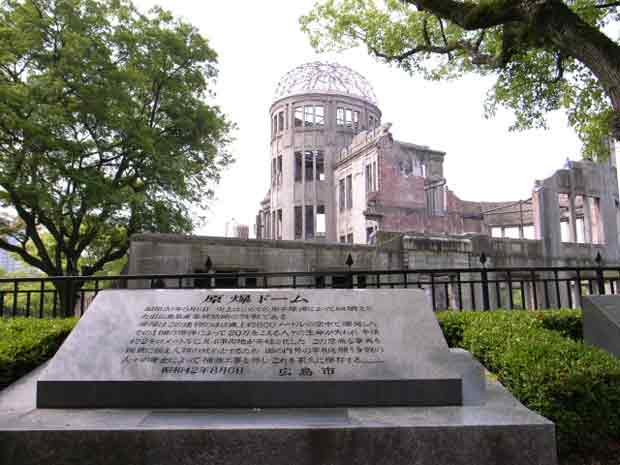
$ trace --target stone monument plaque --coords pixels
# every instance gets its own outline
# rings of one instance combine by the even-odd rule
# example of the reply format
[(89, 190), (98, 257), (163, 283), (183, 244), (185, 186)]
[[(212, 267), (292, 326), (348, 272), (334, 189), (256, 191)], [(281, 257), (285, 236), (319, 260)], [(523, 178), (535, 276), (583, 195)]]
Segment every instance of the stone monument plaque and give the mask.
[(423, 290), (393, 289), (385, 290), (301, 289), (161, 290), (108, 290), (100, 292), (78, 324), (54, 357), (37, 383), (37, 407), (42, 408), (175, 408), (396, 406), (460, 405), (462, 401), (462, 380)]
[(620, 296), (616, 295), (600, 295), (596, 296), (582, 296), (583, 317), (582, 315), (584, 341), (589, 344), (599, 347), (620, 358)]

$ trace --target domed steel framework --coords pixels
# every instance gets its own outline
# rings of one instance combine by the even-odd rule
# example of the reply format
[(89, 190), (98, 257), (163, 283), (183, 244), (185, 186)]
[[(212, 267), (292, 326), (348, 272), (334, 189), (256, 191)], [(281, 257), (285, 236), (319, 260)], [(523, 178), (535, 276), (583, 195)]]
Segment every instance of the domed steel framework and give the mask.
[(331, 93), (355, 96), (376, 105), (377, 101), (373, 88), (367, 79), (357, 72), (341, 64), (317, 61), (301, 65), (293, 69), (284, 75), (278, 83), (274, 97), (274, 101), (292, 95), (308, 93)]

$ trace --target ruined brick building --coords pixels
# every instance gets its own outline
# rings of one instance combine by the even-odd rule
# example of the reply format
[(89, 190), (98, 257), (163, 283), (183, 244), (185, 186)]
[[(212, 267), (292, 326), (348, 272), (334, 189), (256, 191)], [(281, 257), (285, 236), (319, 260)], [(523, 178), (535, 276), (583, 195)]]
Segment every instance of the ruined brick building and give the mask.
[(257, 239), (288, 240), (309, 240), (372, 245), (378, 231), (410, 233), (460, 235), (468, 233), (524, 239), (546, 239), (552, 249), (562, 242), (603, 244), (610, 241), (617, 245), (611, 247), (617, 252), (618, 232), (618, 184), (613, 153), (607, 163), (599, 164), (588, 161), (571, 162), (549, 179), (536, 182), (532, 197), (511, 202), (477, 202), (462, 200), (448, 188), (443, 169), (445, 153), (426, 146), (393, 140), (389, 124), (381, 124), (381, 115), (372, 86), (363, 76), (342, 65), (316, 62), (302, 65), (287, 73), (278, 84), (271, 109), (271, 185), (256, 220)]
[[(207, 262), (211, 272), (272, 272), (317, 271), (338, 273), (349, 268), (346, 262), (350, 254), (353, 258), (352, 270), (444, 270), (445, 298), (454, 302), (453, 270), (478, 268), (483, 253), (488, 267), (511, 267), (511, 273), (525, 295), (532, 295), (529, 266), (593, 266), (597, 255), (607, 264), (620, 265), (619, 235), (620, 225), (618, 183), (614, 150), (603, 164), (587, 160), (568, 163), (548, 178), (533, 182), (532, 197), (508, 202), (478, 202), (462, 200), (448, 188), (443, 169), (445, 153), (426, 146), (393, 140), (389, 124), (383, 124), (372, 87), (361, 75), (339, 64), (311, 63), (292, 70), (280, 82), (270, 111), (271, 121), (270, 186), (256, 219), (256, 239), (247, 239), (247, 232), (234, 238), (157, 234), (141, 234), (132, 236), (129, 263), (129, 274), (204, 272)], [(236, 282), (221, 282), (215, 286), (234, 286)], [(568, 293), (564, 285), (557, 293)], [(507, 290), (498, 284), (497, 292)]]

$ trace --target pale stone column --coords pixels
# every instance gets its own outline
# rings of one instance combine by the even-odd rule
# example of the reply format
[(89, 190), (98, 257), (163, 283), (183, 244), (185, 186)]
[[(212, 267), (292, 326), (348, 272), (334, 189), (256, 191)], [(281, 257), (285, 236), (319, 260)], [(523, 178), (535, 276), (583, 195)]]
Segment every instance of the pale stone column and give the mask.
[(583, 197), (584, 225), (584, 243), (593, 243), (592, 228), (591, 205), (591, 198), (584, 195)]
[(574, 195), (571, 191), (568, 195), (569, 217), (569, 242), (577, 242), (576, 216), (575, 211), (575, 204)]

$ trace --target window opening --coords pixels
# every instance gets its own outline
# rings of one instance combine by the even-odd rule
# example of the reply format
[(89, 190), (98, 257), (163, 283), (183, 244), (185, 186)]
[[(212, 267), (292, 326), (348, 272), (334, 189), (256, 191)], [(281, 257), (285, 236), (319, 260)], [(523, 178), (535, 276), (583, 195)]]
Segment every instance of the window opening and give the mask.
[(345, 180), (340, 178), (339, 183), (339, 209), (341, 212), (344, 211), (345, 207)]
[(505, 236), (506, 238), (519, 239), (519, 228), (517, 227), (511, 226), (513, 227), (509, 227), (505, 228)]
[(282, 111), (281, 110), (278, 114), (278, 131), (280, 132), (284, 130), (284, 112)]
[(305, 239), (314, 239), (314, 207), (311, 205), (307, 205), (305, 208)]
[(316, 151), (316, 180), (320, 181), (324, 181), (325, 179), (324, 153), (323, 151)]
[(350, 109), (346, 109), (345, 112), (345, 122), (347, 127), (351, 128), (352, 126), (352, 110)]
[(297, 127), (302, 127), (303, 123), (303, 107), (296, 107), (294, 111), (294, 126)]
[(302, 237), (302, 227), (303, 229), (302, 220), (302, 207), (300, 206), (295, 206), (294, 209), (294, 221), (295, 235), (295, 239), (301, 239)]
[(535, 239), (535, 233), (534, 226), (532, 225), (527, 225), (523, 227), (523, 235), (524, 239)]
[(590, 205), (591, 207), (591, 233), (592, 243), (599, 244), (604, 244), (605, 242), (604, 232), (601, 213), (600, 204), (600, 198), (596, 197), (591, 197)]
[(352, 188), (352, 175), (348, 175), (346, 178), (346, 196), (347, 194), (346, 203), (346, 208), (351, 210), (352, 206), (352, 201), (353, 197)]
[(399, 161), (400, 172), (402, 176), (410, 176), (413, 172), (413, 164), (411, 158), (407, 158), (407, 159)]
[(416, 157), (414, 159), (414, 175), (417, 176), (422, 176), (422, 169), (420, 160)]
[(304, 106), (304, 127), (313, 127), (314, 125), (314, 116), (313, 112), (314, 108), (313, 106)]
[(378, 182), (377, 171), (378, 171), (377, 167), (377, 163), (375, 160), (372, 165), (372, 181), (371, 185), (372, 187), (372, 191), (377, 191), (378, 189)]
[(353, 114), (353, 126), (356, 131), (360, 130), (359, 129), (359, 115), (360, 115), (359, 111), (354, 111)]
[(352, 245), (353, 241), (353, 233), (349, 233), (348, 235), (347, 233), (347, 243), (351, 243)]
[(336, 122), (338, 126), (344, 126), (345, 123), (344, 108), (339, 107), (338, 109), (337, 107), (337, 120)]
[(325, 237), (326, 233), (326, 224), (325, 205), (317, 205), (316, 226), (316, 237)]
[(324, 125), (325, 120), (324, 111), (324, 107), (322, 106), (316, 106), (314, 107), (315, 113), (315, 126), (319, 127), (323, 127)]
[(374, 237), (374, 227), (370, 226), (371, 227), (367, 227), (366, 230), (367, 244), (372, 244)]
[(567, 221), (561, 221), (560, 223), (561, 241), (564, 242), (569, 242), (570, 233), (569, 230), (569, 222)]
[(277, 157), (277, 184), (280, 185), (282, 184), (283, 171), (282, 170), (282, 157), (281, 155)]
[(365, 166), (365, 179), (366, 193), (368, 193), (372, 191), (372, 168), (371, 164), (369, 164)]
[(282, 239), (282, 210), (280, 209), (278, 210), (277, 211), (277, 239), (280, 240)]
[(276, 185), (277, 179), (276, 163), (276, 158), (273, 158), (272, 161), (272, 185)]
[(435, 215), (436, 210), (435, 199), (435, 189), (433, 188), (429, 188), (425, 190), (427, 207), (428, 214), (433, 215)]
[(302, 152), (297, 150), (294, 154), (295, 161), (294, 170), (294, 178), (295, 182), (301, 182), (302, 178)]
[(346, 243), (346, 236), (342, 235), (339, 238), (339, 242), (342, 243)]
[(306, 182), (313, 181), (314, 178), (313, 173), (313, 165), (314, 153), (311, 151), (304, 151), (304, 158), (305, 180)]

